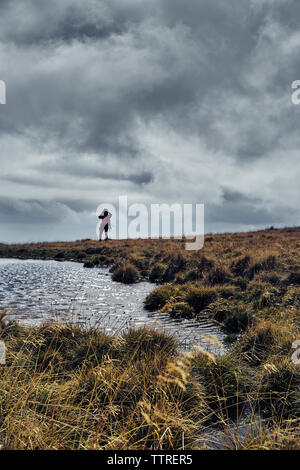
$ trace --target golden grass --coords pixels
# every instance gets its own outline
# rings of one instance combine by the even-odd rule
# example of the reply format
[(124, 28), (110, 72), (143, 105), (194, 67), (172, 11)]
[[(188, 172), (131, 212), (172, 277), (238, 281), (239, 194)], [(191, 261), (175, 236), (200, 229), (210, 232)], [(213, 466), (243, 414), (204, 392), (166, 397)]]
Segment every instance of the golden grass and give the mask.
[[(229, 351), (222, 357), (214, 357), (200, 350), (184, 354), (179, 352), (172, 338), (150, 329), (133, 330), (114, 338), (93, 330), (86, 331), (74, 326), (46, 325), (40, 328), (26, 329), (14, 324), (5, 325), (2, 318), (1, 338), (8, 344), (8, 363), (2, 367), (0, 382), (0, 445), (8, 449), (174, 449), (214, 448), (243, 449), (299, 449), (300, 389), (300, 366), (292, 363), (293, 341), (300, 338), (300, 228), (244, 233), (207, 235), (204, 248), (195, 252), (184, 251), (184, 240), (111, 240), (104, 245), (92, 240), (18, 245), (0, 245), (0, 256), (82, 261), (88, 266), (109, 266), (120, 282), (128, 271), (133, 275), (126, 282), (148, 279), (157, 284), (145, 302), (147, 309), (160, 309), (174, 316), (196, 317), (209, 316), (228, 333)], [(233, 427), (233, 422), (248, 429), (243, 434)]]
[(0, 407), (1, 413), (0, 440), (2, 449), (166, 449), (181, 448), (183, 434), (187, 446), (193, 448), (196, 432), (204, 415), (205, 405), (204, 393), (200, 385), (189, 381), (190, 357), (179, 352), (173, 339), (151, 329), (130, 330), (119, 337), (110, 337), (94, 330), (84, 330), (72, 325), (44, 325), (38, 328), (24, 328), (11, 322), (2, 329), (1, 338), (5, 340), (7, 347), (7, 365), (2, 367), (0, 379)]

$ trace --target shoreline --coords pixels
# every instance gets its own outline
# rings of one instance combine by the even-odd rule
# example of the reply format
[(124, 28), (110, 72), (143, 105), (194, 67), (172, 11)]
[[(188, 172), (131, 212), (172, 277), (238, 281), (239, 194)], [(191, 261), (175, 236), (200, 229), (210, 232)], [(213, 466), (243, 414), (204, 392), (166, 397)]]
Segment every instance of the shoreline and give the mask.
[[(179, 341), (182, 349), (188, 349), (189, 345), (200, 343), (205, 348), (206, 344), (202, 341), (204, 337), (214, 334), (222, 341), (224, 336), (221, 329), (208, 320), (197, 321), (193, 319), (172, 319), (168, 314), (155, 311), (152, 315), (143, 307), (147, 295), (153, 290), (153, 285), (144, 280), (133, 285), (113, 282), (108, 268), (98, 267), (91, 270), (83, 268), (82, 264), (75, 263), (70, 261), (64, 262), (67, 266), (62, 266), (60, 262), (53, 260), (29, 260), (13, 258), (5, 259), (0, 257), (0, 294), (2, 307), (11, 307), (10, 319), (15, 319), (30, 325), (39, 324), (46, 320), (65, 323), (69, 321), (80, 324), (97, 325), (109, 334), (113, 334), (117, 331), (122, 331), (130, 325), (138, 327), (144, 325), (152, 326), (175, 336)], [(10, 285), (11, 292), (6, 292), (6, 286)]]

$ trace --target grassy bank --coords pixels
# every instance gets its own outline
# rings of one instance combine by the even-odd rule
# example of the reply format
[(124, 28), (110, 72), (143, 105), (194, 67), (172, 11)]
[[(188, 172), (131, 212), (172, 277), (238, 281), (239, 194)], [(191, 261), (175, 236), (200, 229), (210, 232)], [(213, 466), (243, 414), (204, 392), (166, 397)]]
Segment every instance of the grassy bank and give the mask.
[[(200, 350), (184, 355), (180, 353), (173, 339), (153, 330), (129, 331), (121, 336), (112, 338), (93, 330), (86, 331), (73, 326), (46, 325), (35, 329), (26, 329), (14, 324), (2, 325), (1, 335), (8, 347), (8, 361), (1, 374), (1, 415), (0, 440), (4, 448), (55, 448), (156, 449), (181, 448), (183, 436), (186, 448), (214, 448), (208, 431), (212, 430), (226, 447), (251, 449), (300, 448), (299, 428), (300, 408), (300, 366), (292, 362), (292, 343), (300, 337), (300, 229), (272, 229), (259, 232), (210, 235), (206, 237), (204, 248), (199, 251), (185, 251), (183, 241), (167, 240), (137, 240), (111, 241), (100, 244), (91, 240), (63, 243), (47, 243), (20, 245), (0, 245), (0, 257), (11, 257), (83, 261), (86, 267), (109, 266), (114, 280), (131, 284), (145, 278), (153, 283), (153, 290), (145, 300), (146, 309), (167, 311), (173, 317), (199, 318), (208, 316), (220, 324), (228, 334), (229, 351), (224, 357), (214, 357)], [(232, 435), (229, 423), (242, 417), (253, 423), (259, 419), (259, 425), (252, 426), (246, 438)]]
[[(299, 411), (299, 376), (297, 368), (288, 361), (285, 350), (280, 351), (280, 345), (289, 343), (291, 331), (278, 331), (267, 323), (258, 330), (247, 333), (235, 348), (220, 358), (200, 350), (184, 354), (179, 352), (174, 339), (157, 331), (145, 328), (139, 330), (131, 329), (116, 338), (95, 330), (86, 330), (73, 325), (45, 325), (35, 328), (25, 328), (15, 323), (2, 324), (0, 336), (7, 346), (7, 364), (1, 367), (0, 382), (0, 444), (2, 449), (179, 449), (184, 445), (186, 449), (215, 448), (215, 435), (224, 448), (260, 449), (265, 448), (300, 448), (297, 431)], [(232, 419), (240, 419), (246, 413), (253, 428), (245, 438), (231, 435), (229, 425)], [(268, 344), (262, 355), (256, 340), (268, 336)], [(255, 425), (259, 412), (261, 423)], [(244, 350), (250, 353), (249, 357), (243, 355)]]
[(180, 447), (184, 430), (188, 441), (192, 436), (197, 418), (188, 412), (191, 400), (200, 404), (198, 412), (201, 416), (202, 391), (196, 386), (186, 392), (184, 375), (187, 364), (184, 358), (181, 370), (175, 370), (178, 359), (174, 340), (151, 330), (130, 330), (121, 337), (110, 337), (94, 330), (84, 330), (75, 326), (45, 325), (39, 328), (29, 329), (12, 323), (2, 328), (1, 339), (5, 341), (7, 348), (7, 365), (2, 367), (0, 379), (0, 406), (1, 412), (0, 441), (3, 449), (82, 449), (167, 448)]
[(85, 267), (109, 266), (113, 280), (126, 283), (134, 283), (145, 278), (154, 284), (154, 291), (146, 298), (145, 305), (148, 310), (160, 309), (174, 317), (198, 318), (202, 316), (209, 316), (225, 328), (228, 334), (228, 338), (234, 340), (235, 336), (255, 325), (262, 319), (278, 315), (283, 309), (286, 316), (293, 316), (300, 305), (300, 228), (275, 230), (271, 229), (257, 232), (209, 235), (205, 237), (204, 249), (197, 251), (185, 251), (184, 241), (172, 240), (111, 240), (105, 243), (91, 240), (84, 240), (73, 242), (42, 243), (18, 245), (10, 245), (0, 244), (0, 257), (11, 257), (41, 259), (69, 260), (83, 262)]

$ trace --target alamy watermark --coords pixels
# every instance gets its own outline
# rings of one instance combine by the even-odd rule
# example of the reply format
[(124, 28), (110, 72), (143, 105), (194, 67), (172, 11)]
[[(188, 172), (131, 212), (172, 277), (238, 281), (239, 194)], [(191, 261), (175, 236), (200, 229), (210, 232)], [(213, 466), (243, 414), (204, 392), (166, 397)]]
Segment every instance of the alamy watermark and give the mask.
[(0, 365), (2, 365), (6, 364), (6, 347), (4, 341), (0, 340)]
[(297, 350), (293, 353), (292, 358), (292, 363), (298, 365), (300, 364), (300, 340), (297, 340), (292, 343), (292, 348)]
[[(114, 204), (105, 203), (98, 206), (96, 213), (98, 217), (103, 211), (107, 210), (110, 215), (111, 225), (111, 237), (115, 239), (138, 238), (149, 238), (154, 239), (163, 238), (186, 239), (185, 250), (201, 250), (204, 244), (204, 204), (181, 204), (177, 203), (171, 204), (151, 204), (147, 206), (141, 203), (136, 203), (129, 205), (127, 196), (119, 196), (118, 207), (118, 211)], [(96, 232), (98, 239), (101, 225), (101, 221), (97, 223)]]
[(294, 91), (293, 91), (291, 96), (291, 100), (294, 105), (299, 105), (300, 103), (300, 80), (295, 80), (294, 82), (293, 80), (291, 87)]
[(6, 83), (2, 80), (0, 80), (0, 104), (6, 104)]

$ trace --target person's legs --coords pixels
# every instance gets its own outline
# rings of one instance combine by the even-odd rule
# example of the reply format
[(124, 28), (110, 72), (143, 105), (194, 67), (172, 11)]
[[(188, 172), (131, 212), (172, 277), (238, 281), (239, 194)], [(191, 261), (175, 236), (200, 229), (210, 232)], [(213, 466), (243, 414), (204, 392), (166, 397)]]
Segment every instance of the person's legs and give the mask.
[(104, 232), (104, 227), (101, 225), (100, 224), (99, 233), (99, 241), (101, 241), (103, 230)]
[(104, 228), (105, 234), (105, 240), (108, 240), (108, 224), (106, 224)]

